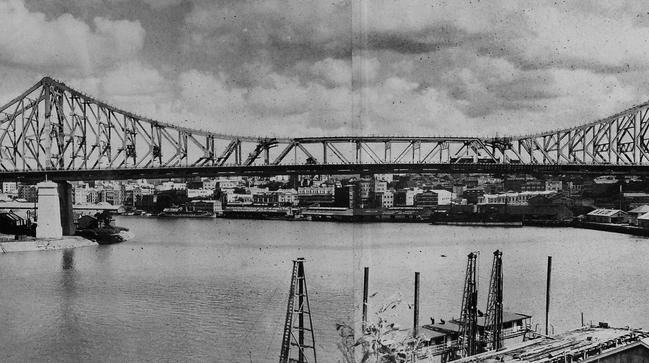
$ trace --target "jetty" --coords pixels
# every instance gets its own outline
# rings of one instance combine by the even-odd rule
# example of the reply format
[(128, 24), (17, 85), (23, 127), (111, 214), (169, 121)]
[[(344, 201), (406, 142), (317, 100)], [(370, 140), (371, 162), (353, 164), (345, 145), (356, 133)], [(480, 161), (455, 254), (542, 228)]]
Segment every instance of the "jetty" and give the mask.
[(458, 363), (473, 362), (506, 362), (551, 363), (586, 362), (645, 362), (649, 360), (649, 332), (645, 331), (626, 328), (611, 328), (605, 323), (601, 323), (596, 326), (587, 326), (550, 337), (544, 336), (506, 347), (497, 351), (489, 351), (454, 361)]

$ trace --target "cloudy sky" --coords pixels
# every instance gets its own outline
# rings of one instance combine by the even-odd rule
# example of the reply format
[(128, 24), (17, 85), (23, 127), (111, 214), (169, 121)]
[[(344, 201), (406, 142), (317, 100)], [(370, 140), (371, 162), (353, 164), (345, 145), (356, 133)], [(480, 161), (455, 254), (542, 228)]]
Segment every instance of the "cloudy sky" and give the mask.
[(518, 134), (569, 126), (601, 118), (649, 99), (649, 8), (641, 1), (606, 1), (313, 0), (0, 0), (0, 103), (8, 101), (46, 74), (118, 107), (164, 121), (221, 132), (252, 135), (299, 136), (365, 134), (436, 135), (489, 135)]

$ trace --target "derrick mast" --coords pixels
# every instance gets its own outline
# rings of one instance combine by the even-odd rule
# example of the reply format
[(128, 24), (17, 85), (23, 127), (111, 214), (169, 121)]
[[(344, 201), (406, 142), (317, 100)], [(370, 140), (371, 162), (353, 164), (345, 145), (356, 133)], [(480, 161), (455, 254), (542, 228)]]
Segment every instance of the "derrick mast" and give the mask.
[(460, 357), (474, 356), (477, 352), (477, 295), (478, 291), (477, 280), (477, 270), (478, 252), (473, 252), (468, 255), (466, 274), (463, 294), (462, 307), (460, 315), (460, 333), (457, 343), (458, 345), (456, 351)]
[(502, 251), (496, 250), (494, 254), (487, 305), (485, 321), (484, 339), (488, 350), (497, 350), (503, 347), (503, 343), (502, 329), (503, 323), (503, 281), (502, 258)]
[[(315, 342), (308, 295), (304, 269), (304, 258), (299, 258), (293, 261), (293, 267), (288, 300), (286, 316), (279, 362), (284, 363), (296, 362), (297, 363), (317, 363), (316, 357)], [(297, 348), (292, 352), (290, 347)]]

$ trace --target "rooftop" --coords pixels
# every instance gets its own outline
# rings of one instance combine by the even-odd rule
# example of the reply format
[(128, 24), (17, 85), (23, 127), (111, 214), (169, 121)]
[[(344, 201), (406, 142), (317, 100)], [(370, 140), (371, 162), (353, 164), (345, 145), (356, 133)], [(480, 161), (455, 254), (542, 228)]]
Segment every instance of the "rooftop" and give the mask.
[(623, 211), (618, 209), (597, 209), (588, 213), (587, 215), (596, 216), (613, 216), (619, 213), (627, 213)]
[[(428, 340), (449, 335), (450, 336), (456, 337), (460, 330), (460, 322), (453, 319), (447, 320), (439, 319), (435, 319), (435, 323), (425, 324), (419, 327), (417, 336), (423, 340)], [(396, 329), (390, 333), (390, 339), (396, 341), (402, 341), (412, 336), (412, 328), (404, 328), (402, 329)], [(518, 313), (503, 312), (503, 323), (507, 323), (516, 321), (520, 321), (531, 318), (532, 316)], [(483, 316), (478, 318), (477, 323), (479, 327), (484, 327), (485, 318)]]
[(629, 211), (629, 213), (642, 214), (649, 212), (649, 205), (644, 204)]
[(623, 195), (626, 198), (644, 198), (649, 197), (649, 193), (641, 192), (624, 192)]

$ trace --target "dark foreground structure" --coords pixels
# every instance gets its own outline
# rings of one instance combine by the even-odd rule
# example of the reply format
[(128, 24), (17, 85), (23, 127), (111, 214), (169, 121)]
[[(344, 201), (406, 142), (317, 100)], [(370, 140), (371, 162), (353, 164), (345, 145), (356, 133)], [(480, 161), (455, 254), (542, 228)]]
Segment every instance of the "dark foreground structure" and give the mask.
[(585, 327), (550, 337), (542, 337), (534, 339), (496, 351), (487, 352), (455, 361), (456, 362), (539, 362), (556, 363), (579, 362), (599, 362), (603, 363), (624, 362), (632, 363), (649, 362), (649, 332), (629, 329), (610, 328), (605, 324), (601, 323), (596, 327)]

